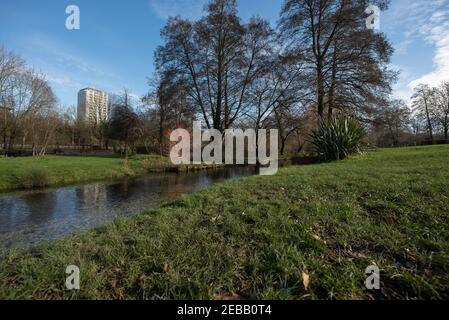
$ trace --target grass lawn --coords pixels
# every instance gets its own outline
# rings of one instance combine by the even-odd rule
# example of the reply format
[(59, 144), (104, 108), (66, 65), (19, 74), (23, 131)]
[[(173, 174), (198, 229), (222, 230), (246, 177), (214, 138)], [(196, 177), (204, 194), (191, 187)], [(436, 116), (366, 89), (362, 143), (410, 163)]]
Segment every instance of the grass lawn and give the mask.
[(168, 159), (157, 156), (135, 156), (130, 158), (129, 163), (129, 169), (125, 169), (123, 158), (118, 156), (107, 156), (103, 157), (87, 156), (48, 156), (39, 158), (26, 157), (20, 158), (0, 158), (0, 192), (3, 192), (20, 188), (19, 182), (32, 171), (37, 169), (45, 172), (48, 187), (49, 186), (57, 186), (101, 180), (110, 180), (122, 178), (126, 175), (141, 175), (146, 173), (149, 169), (154, 168), (163, 167), (168, 165)]
[[(218, 299), (231, 296), (246, 299), (377, 299), (422, 298), (449, 299), (449, 148), (444, 146), (375, 151), (346, 161), (282, 169), (276, 176), (266, 177), (259, 176), (229, 181), (198, 193), (183, 197), (179, 201), (129, 219), (118, 220), (104, 227), (45, 244), (28, 251), (13, 251), (0, 260), (0, 298), (51, 299), (201, 299)], [(376, 263), (381, 268), (381, 291), (370, 291), (365, 288), (365, 268)], [(81, 291), (65, 290), (65, 270), (68, 265), (78, 265), (81, 271)], [(309, 276), (307, 290), (304, 285), (303, 273)]]

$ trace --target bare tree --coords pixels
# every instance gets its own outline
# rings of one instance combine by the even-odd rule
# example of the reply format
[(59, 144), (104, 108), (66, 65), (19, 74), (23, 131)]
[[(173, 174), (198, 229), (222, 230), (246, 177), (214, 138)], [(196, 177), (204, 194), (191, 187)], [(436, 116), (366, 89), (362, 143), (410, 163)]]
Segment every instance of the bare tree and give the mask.
[(435, 98), (436, 102), (435, 111), (435, 116), (441, 127), (442, 127), (444, 138), (447, 142), (449, 131), (449, 81), (446, 81), (441, 84), (442, 85), (434, 90), (436, 96)]
[(5, 136), (5, 153), (8, 154), (12, 151), (17, 137), (22, 129), (23, 135), (27, 136), (29, 129), (25, 124), (30, 123), (30, 119), (40, 112), (42, 109), (55, 107), (56, 99), (50, 87), (44, 77), (40, 74), (32, 70), (22, 68), (10, 76), (8, 82), (8, 90), (2, 92), (2, 98), (3, 104), (8, 110), (9, 115), (8, 130)]
[(255, 63), (255, 67), (258, 71), (254, 79), (249, 86), (248, 93), (244, 115), (249, 118), (252, 125), (256, 132), (256, 144), (258, 147), (258, 131), (265, 128), (272, 122), (271, 118), (278, 108), (286, 108), (300, 99), (302, 87), (302, 61), (300, 56), (282, 53), (283, 48), (278, 36), (271, 28), (267, 22), (258, 18), (252, 18), (248, 25), (248, 32), (247, 37), (252, 38), (251, 43), (258, 47), (259, 56)]
[(417, 86), (414, 90), (414, 95), (412, 96), (413, 102), (412, 100), (413, 111), (418, 113), (418, 115), (425, 117), (426, 121), (427, 130), (429, 135), (429, 138), (432, 143), (435, 141), (434, 136), (434, 108), (436, 104), (435, 101), (435, 96), (434, 91), (427, 85), (422, 84)]
[(121, 97), (119, 104), (115, 106), (112, 115), (112, 117), (109, 122), (108, 130), (108, 134), (109, 138), (120, 141), (120, 142), (124, 143), (125, 167), (128, 163), (129, 153), (129, 149), (133, 142), (138, 138), (139, 134), (139, 117), (134, 111), (130, 103), (129, 93), (125, 90), (125, 91)]
[(197, 107), (208, 128), (214, 128), (221, 131), (230, 127), (241, 114), (246, 104), (247, 94), (251, 83), (258, 74), (257, 61), (264, 53), (264, 49), (251, 33), (254, 24), (244, 25), (237, 15), (237, 5), (235, 0), (213, 0), (206, 7), (206, 16), (195, 22), (179, 18), (170, 18), (162, 33), (165, 43), (156, 51), (156, 64), (159, 73), (170, 73), (173, 85), (182, 85), (186, 91), (190, 106)]
[(365, 108), (383, 98), (391, 91), (390, 84), (396, 76), (386, 68), (393, 50), (383, 34), (377, 34), (366, 27), (364, 10), (371, 4), (377, 4), (382, 10), (388, 7), (389, 0), (370, 1), (334, 0), (286, 0), (283, 6), (280, 25), (284, 37), (291, 40), (292, 49), (300, 52), (304, 52), (311, 82), (310, 93), (311, 99), (316, 105), (319, 122), (323, 119), (327, 104), (329, 116), (332, 116), (334, 107), (347, 108), (360, 112)]
[(63, 124), (64, 132), (68, 137), (68, 139), (70, 146), (74, 147), (76, 143), (77, 129), (78, 128), (77, 124), (78, 120), (76, 107), (72, 105), (72, 106), (67, 107), (62, 115), (62, 120)]
[(187, 99), (187, 90), (186, 83), (175, 82), (174, 77), (171, 70), (165, 70), (150, 81), (150, 91), (143, 99), (144, 104), (148, 107), (148, 111), (144, 115), (144, 120), (141, 124), (147, 129), (141, 129), (149, 135), (153, 135), (159, 146), (160, 154), (165, 154), (168, 143), (166, 134), (168, 129), (172, 129), (181, 126), (190, 126), (195, 119), (196, 112), (194, 107), (190, 105), (189, 99)]
[[(291, 103), (291, 101), (285, 100), (280, 100), (280, 107), (275, 109), (274, 116), (276, 127), (279, 131), (280, 147), (280, 154), (283, 156), (285, 153), (287, 142), (290, 137), (295, 134), (298, 136), (300, 135), (300, 131), (302, 127), (301, 121), (305, 113), (305, 109), (303, 105), (299, 103)], [(302, 144), (299, 140), (298, 145), (296, 149), (299, 152), (302, 148)]]
[(378, 145), (383, 146), (392, 146), (396, 147), (400, 146), (402, 136), (404, 136), (410, 132), (411, 116), (411, 110), (403, 100), (393, 100), (379, 110), (374, 122), (377, 124), (377, 129), (379, 137)]
[(3, 146), (6, 155), (8, 152), (8, 138), (11, 127), (12, 110), (11, 101), (11, 96), (10, 92), (15, 84), (15, 78), (14, 76), (24, 69), (25, 65), (24, 61), (18, 56), (12, 52), (7, 51), (4, 47), (0, 47), (0, 112), (2, 113), (1, 130), (3, 141)]
[(50, 144), (56, 142), (56, 134), (62, 123), (60, 116), (53, 108), (49, 107), (39, 111), (39, 113), (34, 115), (32, 121), (27, 129), (30, 131), (30, 140), (32, 143), (32, 148), (33, 156), (45, 156), (48, 148)]

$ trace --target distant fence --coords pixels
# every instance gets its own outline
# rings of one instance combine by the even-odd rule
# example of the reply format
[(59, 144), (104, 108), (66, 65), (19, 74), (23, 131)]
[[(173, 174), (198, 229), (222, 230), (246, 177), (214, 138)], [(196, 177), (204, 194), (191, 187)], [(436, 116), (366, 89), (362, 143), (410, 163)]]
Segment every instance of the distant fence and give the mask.
[[(46, 155), (66, 155), (71, 156), (79, 155), (102, 156), (106, 156), (111, 155), (118, 154), (122, 153), (122, 149), (118, 148), (114, 148), (110, 147), (106, 149), (98, 146), (51, 146), (46, 148)], [(33, 155), (33, 150), (32, 146), (17, 146), (9, 152), (9, 156), (14, 157), (29, 157)], [(160, 154), (161, 152), (160, 148), (157, 146), (138, 146), (132, 150), (138, 154)], [(0, 155), (3, 155), (5, 152), (3, 145), (0, 145)], [(164, 148), (162, 151), (162, 155), (168, 155), (167, 150)], [(37, 152), (41, 151), (37, 147)]]
[[(110, 155), (114, 154), (114, 150), (110, 149), (104, 150), (106, 149), (102, 149), (91, 147), (70, 147), (72, 146), (56, 147), (52, 146), (46, 148), (46, 155)], [(33, 148), (28, 146), (22, 147), (16, 147), (9, 151), (8, 155), (14, 157), (28, 157), (33, 155)], [(5, 149), (0, 145), (0, 155), (5, 153)], [(39, 152), (41, 148), (37, 148), (36, 151)]]
[(428, 145), (442, 145), (449, 144), (449, 140), (444, 140), (444, 139), (442, 140), (433, 140), (435, 141), (429, 140), (425, 140), (421, 142), (421, 145), (425, 146)]

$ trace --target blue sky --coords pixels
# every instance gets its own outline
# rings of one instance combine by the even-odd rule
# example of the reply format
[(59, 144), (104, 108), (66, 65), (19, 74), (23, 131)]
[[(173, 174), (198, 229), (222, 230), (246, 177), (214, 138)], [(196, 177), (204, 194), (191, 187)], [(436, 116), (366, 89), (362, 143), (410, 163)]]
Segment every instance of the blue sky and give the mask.
[[(153, 54), (155, 49), (161, 42), (159, 34), (168, 16), (179, 14), (190, 19), (200, 17), (202, 8), (206, 0), (69, 0), (13, 0), (0, 0), (0, 44), (22, 55), (30, 65), (46, 74), (62, 105), (76, 105), (77, 90), (90, 86), (110, 92), (119, 92), (124, 88), (128, 89), (137, 97), (147, 92), (147, 78), (153, 74)], [(392, 64), (393, 68), (401, 71), (401, 76), (394, 92), (395, 96), (408, 100), (412, 92), (412, 86), (422, 82), (435, 85), (444, 79), (449, 80), (449, 0), (393, 0), (390, 9), (381, 15), (381, 31), (386, 33), (396, 49)], [(273, 25), (277, 22), (282, 0), (238, 0), (241, 17), (246, 20), (252, 15), (258, 15), (271, 21)], [(69, 31), (65, 27), (66, 7), (73, 4), (79, 6), (81, 13), (81, 29)]]

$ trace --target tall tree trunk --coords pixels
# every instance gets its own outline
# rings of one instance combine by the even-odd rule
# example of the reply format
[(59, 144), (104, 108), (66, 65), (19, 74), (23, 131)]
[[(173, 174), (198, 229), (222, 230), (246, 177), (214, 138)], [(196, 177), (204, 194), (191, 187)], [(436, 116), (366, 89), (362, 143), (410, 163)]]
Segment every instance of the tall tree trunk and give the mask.
[(165, 110), (163, 111), (161, 111), (159, 122), (158, 139), (160, 152), (161, 156), (164, 154), (164, 127), (165, 119), (163, 114), (162, 116), (162, 112), (165, 112)]
[(7, 156), (7, 110), (5, 106), (4, 108), (4, 126), (3, 139), (3, 143), (4, 155)]
[[(259, 157), (260, 159), (259, 154), (259, 125), (257, 125), (255, 134), (256, 134), (256, 165), (259, 166), (260, 166)], [(248, 146), (249, 148), (249, 143)], [(249, 156), (249, 153), (248, 154)]]
[(429, 115), (427, 116), (428, 120), (428, 123), (429, 137), (433, 144), (434, 140), (433, 129)]
[(304, 147), (304, 145), (301, 141), (300, 139), (299, 139), (298, 143), (299, 141), (297, 152), (298, 154), (301, 153)]
[(425, 104), (426, 114), (428, 124), (429, 136), (432, 143), (434, 143), (433, 129), (431, 120), (429, 108), (427, 100), (428, 99), (424, 99)]
[(449, 133), (449, 128), (448, 124), (445, 124), (444, 129), (444, 136), (446, 141), (448, 141)]
[(332, 74), (331, 85), (329, 91), (328, 112), (328, 118), (329, 122), (332, 119), (334, 107), (335, 107), (335, 89), (336, 85), (337, 69), (337, 43), (335, 43), (334, 46), (333, 58), (332, 69)]
[(284, 156), (285, 152), (286, 140), (288, 139), (282, 138), (281, 139), (281, 146), (280, 155), (283, 156)]
[(23, 134), (21, 146), (21, 150), (23, 150), (25, 145), (28, 133), (26, 132)]
[(126, 139), (125, 144), (125, 167), (128, 167), (129, 154), (128, 153), (128, 142)]
[(224, 72), (223, 63), (223, 58), (221, 45), (222, 39), (221, 41), (221, 36), (219, 36), (218, 41), (220, 47), (217, 59), (217, 74), (217, 87), (216, 108), (214, 118), (214, 129), (218, 129), (221, 133), (222, 130), (221, 125), (222, 106), (223, 99), (223, 70)]
[(6, 154), (8, 156), (10, 156), (12, 151), (13, 151), (14, 147), (15, 138), (16, 134), (16, 130), (14, 128), (13, 132), (11, 132), (9, 136), (7, 145)]
[(321, 58), (320, 58), (317, 63), (317, 70), (316, 68), (317, 76), (317, 94), (318, 122), (322, 121), (324, 117), (324, 98), (325, 92), (324, 85), (323, 66), (323, 62)]

